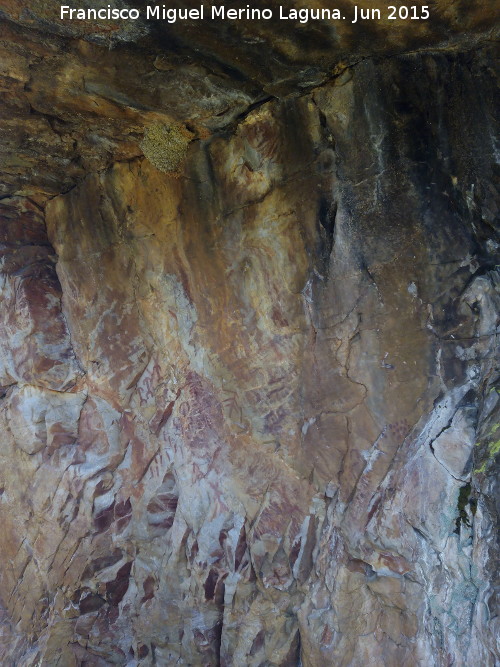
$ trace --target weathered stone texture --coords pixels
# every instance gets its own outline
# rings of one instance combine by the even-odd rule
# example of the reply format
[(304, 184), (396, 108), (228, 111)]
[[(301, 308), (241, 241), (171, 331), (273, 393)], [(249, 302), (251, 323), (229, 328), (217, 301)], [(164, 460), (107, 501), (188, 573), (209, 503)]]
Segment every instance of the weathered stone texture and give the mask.
[[(15, 178), (7, 167), (1, 223), (0, 454), (0, 659), (6, 665), (75, 667), (79, 665), (307, 666), (496, 665), (498, 661), (498, 477), (494, 474), (500, 435), (498, 196), (495, 182), (493, 53), (487, 47), (468, 53), (415, 53), (379, 60), (368, 58), (308, 92), (246, 108), (259, 96), (234, 85), (218, 101), (232, 124), (241, 103), (248, 111), (229, 127), (210, 123), (218, 110), (201, 112), (184, 163), (176, 173), (163, 173), (140, 154), (139, 142), (144, 124), (193, 119), (199, 102), (180, 96), (193, 113), (169, 109), (160, 87), (143, 85), (149, 96), (156, 90), (158, 109), (149, 109), (137, 89), (96, 112), (96, 143), (88, 133), (87, 103), (111, 96), (115, 50), (102, 67), (90, 57), (85, 70), (104, 82), (81, 94), (57, 87), (57, 119), (50, 119), (47, 76), (68, 66), (74, 87), (78, 84), (76, 51), (58, 53), (57, 36), (50, 68), (15, 57), (16, 80), (24, 84), (39, 66), (28, 91), (38, 109), (32, 118), (60, 136), (62, 161), (38, 158), (41, 143)], [(71, 42), (71, 48), (97, 53), (95, 44)], [(139, 70), (145, 53), (126, 51)]]

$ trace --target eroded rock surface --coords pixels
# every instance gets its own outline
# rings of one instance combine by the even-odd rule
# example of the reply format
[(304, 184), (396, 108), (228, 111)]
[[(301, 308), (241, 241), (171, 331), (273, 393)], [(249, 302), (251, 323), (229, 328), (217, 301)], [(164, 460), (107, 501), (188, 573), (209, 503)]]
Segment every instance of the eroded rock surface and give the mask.
[[(238, 666), (496, 665), (498, 661), (498, 482), (494, 462), (500, 451), (500, 382), (497, 339), (500, 289), (494, 119), (497, 108), (491, 46), (366, 59), (302, 88), (288, 82), (284, 94), (266, 93), (267, 81), (205, 72), (204, 64), (177, 54), (158, 61), (158, 43), (124, 35), (133, 44), (108, 51), (78, 34), (58, 34), (33, 17), (42, 7), (21, 15), (12, 1), (2, 28), (8, 62), (1, 232), (0, 439), (0, 659), (5, 665), (147, 665)], [(162, 173), (142, 155), (139, 143), (149, 123), (183, 123), (192, 136), (184, 163), (175, 174)], [(469, 17), (478, 39), (492, 24), (471, 4)], [(454, 44), (448, 23), (439, 35)], [(438, 37), (416, 34), (425, 47)], [(153, 54), (157, 67), (145, 81)]]

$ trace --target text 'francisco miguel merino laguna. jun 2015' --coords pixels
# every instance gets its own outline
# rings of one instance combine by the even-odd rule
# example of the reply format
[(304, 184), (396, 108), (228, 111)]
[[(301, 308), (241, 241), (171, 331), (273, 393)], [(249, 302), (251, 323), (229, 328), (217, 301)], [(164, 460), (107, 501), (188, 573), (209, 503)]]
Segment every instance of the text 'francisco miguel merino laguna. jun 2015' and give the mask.
[(61, 5), (60, 12), (60, 20), (140, 20), (159, 20), (171, 23), (179, 21), (227, 20), (266, 21), (274, 19), (295, 21), (303, 24), (312, 21), (349, 21), (353, 23), (366, 20), (426, 20), (430, 18), (429, 6), (413, 5), (389, 5), (382, 8), (365, 8), (353, 5), (350, 16), (345, 10), (318, 8), (292, 8), (281, 5), (277, 8), (258, 8), (247, 5), (242, 8), (228, 8), (223, 5), (205, 7), (204, 5), (194, 8), (175, 8), (164, 5), (149, 5), (142, 9), (130, 8), (118, 8), (110, 6), (95, 8), (83, 8)]

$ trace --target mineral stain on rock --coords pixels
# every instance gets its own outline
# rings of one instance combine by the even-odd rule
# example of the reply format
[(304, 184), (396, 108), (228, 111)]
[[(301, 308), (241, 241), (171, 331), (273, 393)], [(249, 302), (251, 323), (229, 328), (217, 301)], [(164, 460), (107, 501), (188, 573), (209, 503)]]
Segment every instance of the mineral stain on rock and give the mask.
[[(1, 158), (0, 163), (0, 659), (1, 665), (78, 667), (85, 665), (292, 667), (410, 665), (498, 665), (498, 474), (500, 407), (498, 337), (500, 298), (497, 171), (494, 117), (499, 107), (493, 41), (498, 28), (492, 8), (474, 0), (464, 7), (437, 0), (430, 21), (357, 23), (227, 22), (61, 23), (54, 2), (25, 4), (9, 0), (0, 17)], [(335, 5), (351, 17), (354, 2), (343, 0)]]

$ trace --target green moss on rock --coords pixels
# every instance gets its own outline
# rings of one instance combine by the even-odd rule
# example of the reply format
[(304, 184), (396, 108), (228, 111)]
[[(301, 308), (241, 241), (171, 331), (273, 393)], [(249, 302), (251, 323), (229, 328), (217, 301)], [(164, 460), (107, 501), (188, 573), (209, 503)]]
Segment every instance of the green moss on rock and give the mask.
[(182, 126), (167, 125), (158, 123), (146, 128), (143, 140), (140, 146), (146, 158), (159, 170), (166, 173), (171, 173), (176, 172), (186, 156), (187, 148), (193, 136)]

